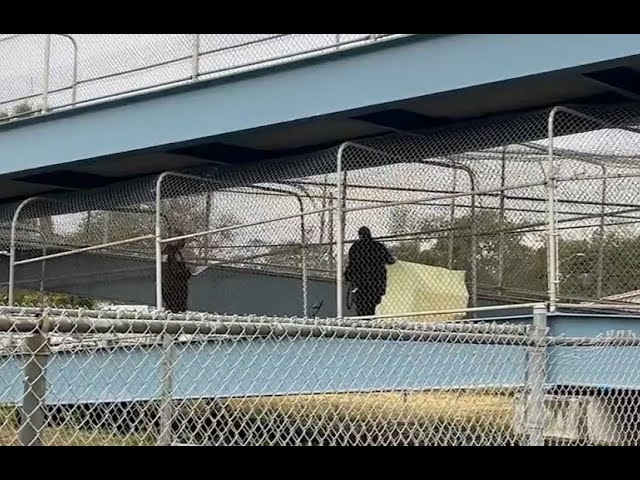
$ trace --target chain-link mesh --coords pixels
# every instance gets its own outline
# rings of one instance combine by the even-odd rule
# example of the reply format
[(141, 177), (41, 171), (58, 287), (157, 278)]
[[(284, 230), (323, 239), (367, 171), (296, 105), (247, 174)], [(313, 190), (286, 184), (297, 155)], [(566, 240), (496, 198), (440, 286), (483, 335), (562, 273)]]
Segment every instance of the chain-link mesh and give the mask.
[(345, 276), (357, 315), (377, 315), (410, 313), (417, 319), (426, 317), (421, 312), (466, 308), (489, 304), (526, 302), (546, 298), (546, 238), (544, 231), (546, 216), (545, 171), (538, 146), (526, 143), (545, 134), (546, 111), (482, 124), (467, 124), (458, 129), (399, 133), (346, 146), (342, 152), (342, 184), (345, 218)]
[[(637, 107), (600, 108), (586, 116), (566, 109), (555, 112), (551, 144), (548, 139), (549, 110), (465, 124), (453, 129), (393, 133), (314, 153), (246, 166), (218, 166), (189, 173), (169, 173), (89, 191), (31, 199), (5, 207), (0, 213), (5, 287), (12, 272), (15, 303), (41, 305), (51, 294), (90, 298), (97, 302), (160, 306), (175, 312), (198, 311), (232, 314), (325, 317), (392, 317), (415, 321), (459, 319), (469, 315), (468, 307), (515, 304), (546, 300), (555, 285), (561, 302), (590, 301), (613, 302), (638, 290), (633, 253), (636, 169), (631, 159), (636, 133), (632, 131)], [(14, 226), (14, 268), (10, 268), (12, 222)], [(559, 252), (554, 264), (549, 245)], [(554, 182), (546, 181), (551, 165)]]
[[(607, 113), (595, 109), (559, 109), (553, 120), (553, 156), (556, 181), (556, 223), (558, 243), (558, 297), (565, 302), (595, 301), (602, 302), (634, 302), (634, 292), (640, 288), (640, 280), (636, 258), (638, 239), (638, 213), (640, 202), (637, 189), (640, 176), (635, 154), (640, 144), (640, 134), (637, 129), (640, 113), (635, 106)], [(565, 132), (582, 132), (569, 136)]]
[[(155, 277), (154, 233), (155, 227), (155, 179), (122, 184), (114, 188), (102, 189), (65, 196), (48, 198), (35, 197), (10, 206), (0, 214), (1, 221), (0, 240), (4, 253), (3, 284), (6, 288), (6, 300), (23, 305), (97, 306), (97, 302), (110, 302), (155, 305)], [(8, 288), (11, 280), (13, 288)]]
[[(0, 70), (2, 78), (0, 92), (0, 122), (13, 118), (23, 118), (31, 116), (40, 112), (43, 106), (45, 60), (44, 35), (30, 34), (0, 36)], [(67, 66), (73, 61), (73, 46), (68, 38), (56, 35), (51, 38), (48, 89), (51, 99), (56, 103), (70, 104), (70, 89), (73, 83), (73, 70)]]
[(51, 34), (48, 75), (46, 77), (45, 34), (1, 34), (0, 39), (0, 70), (3, 87), (0, 91), (0, 122), (32, 115), (41, 112), (45, 102), (48, 110), (148, 91), (200, 78), (209, 78), (231, 74), (361, 45), (387, 37), (401, 34)]
[(1, 307), (0, 331), (12, 331), (19, 338), (16, 346), (0, 355), (0, 444), (91, 445), (498, 445), (638, 445), (639, 433), (636, 411), (638, 399), (638, 339), (630, 334), (587, 337), (553, 336), (546, 327), (544, 308), (516, 324), (503, 319), (477, 323), (407, 323), (389, 319), (372, 323), (330, 320), (314, 321), (291, 318), (196, 315), (163, 316), (141, 312), (11, 308)]
[[(25, 401), (22, 379), (38, 372), (40, 357), (30, 357), (24, 336), (42, 310), (8, 310), (2, 336), (6, 415), (2, 420), (13, 443), (18, 427), (28, 429), (21, 435), (36, 435), (15, 415), (19, 404), (42, 429), (44, 443), (331, 444), (500, 444), (553, 442), (634, 444), (636, 436), (632, 413), (636, 400), (636, 344), (634, 338), (568, 338), (539, 334), (539, 329), (463, 323), (471, 317), (485, 317), (489, 323), (505, 323), (493, 317), (531, 309), (531, 303), (555, 299), (561, 308), (581, 302), (609, 304), (632, 311), (638, 286), (635, 252), (638, 169), (635, 165), (638, 106), (549, 110), (420, 132), (397, 132), (313, 153), (264, 163), (164, 174), (94, 190), (19, 201), (0, 210), (1, 270), (7, 299), (15, 305), (82, 307), (88, 311), (53, 312), (54, 328), (45, 335), (52, 349), (46, 409), (40, 408), (34, 391)], [(109, 320), (111, 303), (141, 305), (140, 324)], [(166, 314), (187, 312), (175, 325)], [(603, 318), (622, 319), (619, 309)], [(194, 332), (193, 324), (204, 325), (208, 332)], [(267, 319), (229, 315), (268, 315)]]
[[(303, 54), (308, 57), (346, 48), (350, 48), (368, 43), (374, 39), (372, 34), (238, 34), (230, 35), (202, 34), (200, 40), (203, 52), (199, 65), (201, 75), (206, 78), (244, 71), (258, 67), (263, 67), (287, 62), (294, 58), (298, 58)], [(377, 34), (376, 39), (384, 37), (389, 34)]]

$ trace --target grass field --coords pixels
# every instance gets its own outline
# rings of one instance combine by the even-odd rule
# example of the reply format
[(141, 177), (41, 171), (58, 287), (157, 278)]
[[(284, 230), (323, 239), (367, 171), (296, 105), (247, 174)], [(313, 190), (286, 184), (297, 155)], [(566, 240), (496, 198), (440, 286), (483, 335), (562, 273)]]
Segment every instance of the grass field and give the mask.
[(491, 393), (439, 392), (427, 393), (377, 393), (309, 395), (236, 399), (226, 402), (230, 407), (258, 417), (268, 415), (278, 414), (293, 418), (325, 417), (331, 416), (366, 422), (405, 422), (409, 421), (430, 422), (457, 422), (479, 425), (483, 423), (505, 427), (511, 422), (513, 406), (511, 396)]
[[(492, 444), (517, 443), (510, 429), (513, 416), (513, 398), (510, 394), (493, 392), (430, 392), (426, 393), (378, 393), (309, 395), (235, 399), (217, 402), (207, 400), (176, 405), (180, 412), (174, 426), (176, 442), (197, 444), (266, 445), (333, 445), (398, 444)], [(120, 433), (99, 414), (95, 413), (92, 419), (74, 420), (72, 414), (61, 426), (45, 428), (43, 439), (46, 445), (154, 445), (155, 433)], [(16, 445), (18, 428), (17, 409), (5, 407), (0, 410), (0, 445)], [(142, 416), (155, 414), (147, 413), (129, 419), (132, 425), (149, 424)]]

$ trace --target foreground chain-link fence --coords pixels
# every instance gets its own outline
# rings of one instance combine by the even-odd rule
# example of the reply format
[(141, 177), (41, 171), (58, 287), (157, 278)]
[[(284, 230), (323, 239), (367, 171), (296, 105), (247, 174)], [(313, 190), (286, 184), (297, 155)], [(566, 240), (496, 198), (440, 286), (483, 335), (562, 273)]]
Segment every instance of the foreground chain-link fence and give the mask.
[(0, 329), (3, 337), (10, 330), (21, 338), (18, 346), (0, 356), (0, 444), (49, 445), (344, 445), (639, 445), (640, 435), (637, 412), (640, 389), (640, 341), (633, 335), (586, 338), (552, 336), (545, 306), (536, 306), (526, 319), (499, 322), (410, 324), (391, 320), (371, 322), (201, 315), (173, 315), (75, 310), (0, 308)]
[(0, 121), (28, 116), (46, 111), (140, 93), (200, 79), (213, 78), (364, 45), (392, 37), (401, 37), (405, 34), (0, 34), (0, 41), (0, 113)]

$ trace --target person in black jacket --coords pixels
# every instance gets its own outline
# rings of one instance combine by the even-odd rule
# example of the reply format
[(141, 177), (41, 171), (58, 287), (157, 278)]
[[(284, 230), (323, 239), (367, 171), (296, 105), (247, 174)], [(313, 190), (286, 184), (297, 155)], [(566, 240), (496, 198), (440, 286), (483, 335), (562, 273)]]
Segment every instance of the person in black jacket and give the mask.
[(191, 272), (184, 259), (182, 254), (182, 250), (186, 244), (185, 240), (179, 240), (175, 242), (167, 244), (163, 252), (164, 256), (162, 278), (162, 291), (163, 301), (165, 309), (173, 313), (181, 313), (187, 311), (188, 297), (188, 282), (191, 276)]
[(395, 260), (385, 245), (380, 242), (373, 240), (369, 227), (363, 226), (358, 231), (359, 239), (353, 243), (348, 254), (348, 263), (345, 273), (345, 280), (351, 284), (356, 310), (358, 316), (374, 316), (376, 308), (380, 303), (386, 292), (387, 284), (387, 275), (386, 266), (394, 264)]

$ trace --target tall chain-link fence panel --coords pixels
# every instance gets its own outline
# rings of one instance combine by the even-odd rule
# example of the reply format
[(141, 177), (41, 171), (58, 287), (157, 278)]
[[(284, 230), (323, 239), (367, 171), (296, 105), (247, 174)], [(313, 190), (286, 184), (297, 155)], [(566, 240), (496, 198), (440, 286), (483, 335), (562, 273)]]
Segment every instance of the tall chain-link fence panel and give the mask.
[(112, 302), (154, 305), (155, 279), (155, 179), (120, 184), (116, 187), (51, 197), (34, 197), (10, 206), (0, 214), (4, 227), (1, 234), (6, 254), (3, 258), (3, 284), (6, 288), (6, 301), (23, 305), (95, 306), (100, 302)]
[[(252, 168), (219, 170), (215, 175), (201, 176), (169, 173), (163, 176), (159, 185), (160, 211), (160, 238), (163, 260), (162, 285), (163, 302), (172, 302), (171, 311), (200, 310), (222, 313), (315, 316), (330, 316), (335, 310), (335, 275), (332, 269), (335, 240), (331, 195), (335, 193), (335, 181), (331, 173), (335, 164), (335, 151), (316, 153), (309, 158), (296, 158)], [(321, 180), (327, 181), (331, 178), (334, 182), (318, 186)]]
[[(299, 156), (250, 165), (223, 165), (191, 172), (167, 173), (89, 191), (29, 199), (4, 207), (0, 214), (4, 287), (13, 281), (15, 291), (39, 292), (39, 300), (26, 302), (41, 304), (46, 292), (94, 298), (98, 301), (164, 307), (169, 290), (182, 299), (171, 311), (203, 311), (215, 313), (323, 317), (400, 317), (417, 321), (436, 318), (429, 313), (451, 310), (450, 320), (463, 318), (471, 307), (527, 303), (551, 298), (565, 302), (616, 302), (638, 290), (633, 253), (636, 169), (633, 164), (635, 107), (601, 108), (584, 113), (565, 108), (464, 124), (455, 129), (397, 132)], [(549, 115), (555, 115), (549, 139)]]
[(74, 67), (76, 59), (76, 44), (72, 37), (62, 34), (52, 34), (49, 49), (48, 61), (45, 54), (46, 34), (6, 34), (0, 36), (0, 75), (2, 87), (0, 91), (0, 123), (12, 119), (29, 117), (40, 113), (44, 106), (45, 90), (47, 106), (56, 105), (69, 105), (75, 101), (74, 93), (77, 73)]
[(617, 303), (634, 302), (634, 292), (640, 288), (640, 280), (635, 252), (638, 239), (638, 223), (640, 170), (635, 159), (640, 143), (637, 126), (640, 121), (640, 111), (635, 107), (620, 109), (614, 112), (602, 112), (594, 108), (556, 110), (552, 123), (553, 159), (556, 178), (556, 219), (558, 258), (558, 298), (565, 302), (590, 302)]
[(199, 62), (199, 75), (205, 78), (210, 78), (253, 69), (285, 63), (300, 56), (309, 57), (343, 49), (356, 47), (384, 37), (389, 34), (379, 34), (375, 37), (371, 34), (231, 34), (227, 35), (213, 34), (202, 34), (199, 39), (202, 52)]
[(30, 116), (44, 111), (136, 94), (196, 80), (222, 76), (349, 48), (404, 34), (49, 34), (50, 40), (46, 34), (1, 34), (0, 39), (0, 70), (3, 87), (0, 91), (0, 122)]
[[(445, 129), (420, 132), (403, 132), (343, 145), (341, 150), (339, 182), (344, 218), (344, 280), (349, 283), (347, 294), (359, 316), (411, 314), (416, 320), (429, 318), (425, 312), (462, 309), (497, 303), (524, 303), (546, 298), (547, 282), (546, 259), (546, 172), (542, 161), (544, 153), (531, 141), (545, 135), (546, 112), (531, 114), (485, 122), (465, 124), (457, 129)], [(461, 313), (452, 313), (451, 319), (460, 318)]]
[(636, 412), (638, 400), (638, 339), (627, 334), (590, 337), (553, 336), (549, 331), (543, 306), (520, 322), (494, 319), (487, 323), (433, 323), (399, 322), (393, 319), (367, 323), (350, 321), (206, 315), (165, 315), (106, 311), (14, 308), (1, 307), (0, 329), (18, 336), (18, 345), (0, 355), (0, 443), (4, 445), (318, 445), (472, 445), (637, 445), (639, 432)]
[(633, 164), (635, 107), (602, 108), (585, 113), (567, 109), (556, 110), (549, 139), (549, 110), (464, 124), (456, 128), (394, 133), (299, 156), (246, 165), (221, 165), (148, 177), (88, 191), (33, 198), (4, 207), (0, 213), (4, 287), (11, 283), (26, 303), (42, 304), (47, 292), (91, 298), (96, 301), (167, 308), (167, 295), (182, 298), (170, 311), (200, 311), (223, 314), (329, 317), (391, 317), (419, 321), (430, 319), (459, 319), (470, 314), (469, 308), (545, 301), (556, 291), (561, 302), (613, 302), (637, 291), (633, 252), (636, 169)]

